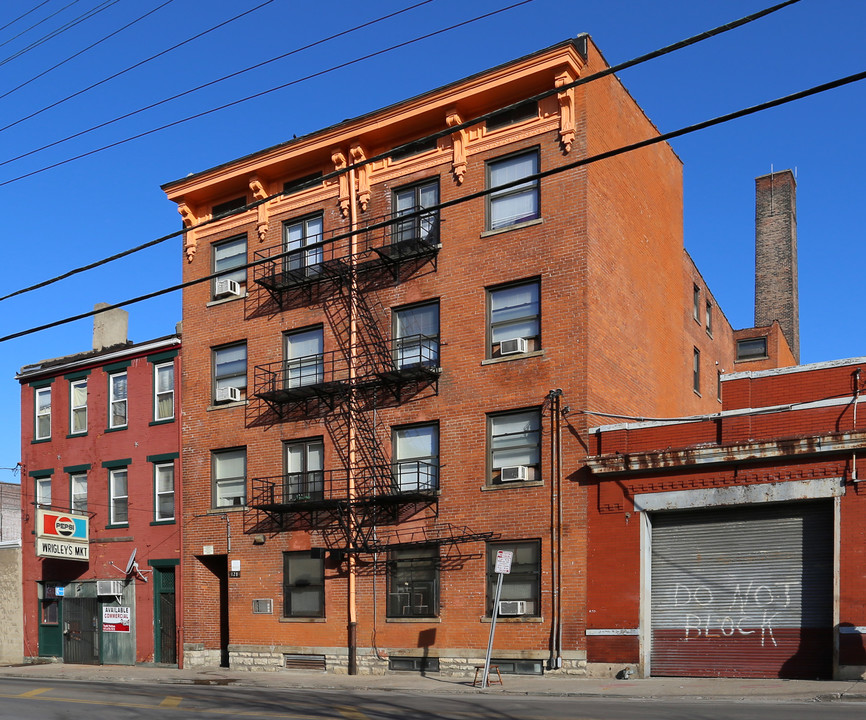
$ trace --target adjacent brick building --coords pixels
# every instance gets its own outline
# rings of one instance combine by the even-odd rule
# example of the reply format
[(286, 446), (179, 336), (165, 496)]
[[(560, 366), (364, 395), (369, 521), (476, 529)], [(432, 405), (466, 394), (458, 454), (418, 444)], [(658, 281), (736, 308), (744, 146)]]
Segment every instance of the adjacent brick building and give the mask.
[(114, 310), (95, 315), (93, 350), (24, 366), (16, 377), (21, 384), (22, 465), (24, 658), (61, 657), (67, 662), (94, 664), (176, 663), (180, 607), (174, 579), (180, 562), (180, 499), (175, 486), (180, 483), (179, 432), (180, 397), (174, 382), (180, 371), (180, 334), (138, 343), (128, 342), (126, 311)]
[[(720, 410), (719, 373), (736, 363), (733, 331), (683, 247), (681, 163), (666, 143), (582, 166), (575, 161), (659, 134), (615, 76), (572, 88), (567, 84), (608, 67), (588, 36), (581, 36), (412, 99), (164, 185), (186, 224), (184, 282), (202, 281), (184, 290), (184, 596), (184, 663), (254, 668), (319, 667), (350, 673), (423, 668), (462, 673), (483, 658), (492, 617), (497, 550), (512, 550), (514, 563), (503, 587), (493, 656), (502, 668), (536, 673), (546, 668), (584, 672), (587, 648), (587, 486), (575, 481), (598, 413), (660, 417)], [(791, 358), (783, 339), (761, 356), (782, 364)]]

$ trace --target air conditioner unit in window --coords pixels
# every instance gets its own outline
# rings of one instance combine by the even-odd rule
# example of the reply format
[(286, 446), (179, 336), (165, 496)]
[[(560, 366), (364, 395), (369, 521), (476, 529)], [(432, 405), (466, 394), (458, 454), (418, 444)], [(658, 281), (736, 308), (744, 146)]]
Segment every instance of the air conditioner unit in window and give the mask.
[(528, 468), (525, 466), (507, 466), (501, 468), (500, 481), (505, 482), (526, 481), (528, 478)]
[(524, 615), (527, 611), (527, 605), (526, 601), (500, 601), (499, 604), (498, 615)]
[(241, 289), (239, 283), (233, 280), (227, 279), (217, 279), (215, 282), (214, 298), (220, 298), (241, 295)]
[(218, 388), (216, 392), (216, 402), (236, 402), (241, 400), (241, 396), (240, 389), (235, 387), (225, 387), (221, 388)]
[(123, 581), (119, 580), (97, 580), (97, 596), (120, 596), (123, 592)]
[(527, 342), (525, 338), (519, 337), (501, 341), (500, 346), (500, 355), (505, 355), (525, 353), (527, 352)]

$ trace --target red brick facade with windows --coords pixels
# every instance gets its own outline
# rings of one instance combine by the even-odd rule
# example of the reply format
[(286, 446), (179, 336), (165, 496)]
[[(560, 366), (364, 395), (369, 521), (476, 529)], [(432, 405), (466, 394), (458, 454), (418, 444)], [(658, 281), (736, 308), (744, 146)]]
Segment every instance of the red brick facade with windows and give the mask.
[[(173, 582), (180, 562), (180, 390), (173, 380), (180, 377), (180, 335), (174, 335), (143, 343), (124, 342), (23, 367), (17, 376), (22, 388), (22, 500), (24, 657), (62, 657), (65, 662), (95, 664), (176, 663), (181, 594)], [(49, 527), (56, 517), (88, 523), (87, 559), (64, 559), (64, 538)], [(39, 553), (45, 526), (52, 533), (49, 554)], [(39, 409), (35, 406), (38, 392), (50, 389)], [(36, 523), (42, 512), (50, 513), (42, 528)], [(109, 613), (119, 613), (118, 624), (108, 623)], [(104, 585), (101, 581), (116, 581), (116, 585)]]
[[(447, 204), (486, 189), (495, 173), (533, 164), (541, 173), (658, 133), (616, 78), (609, 77), (544, 98), (529, 114), (519, 109), (501, 122), (482, 121), (397, 156), (363, 162), (390, 149), (524, 100), (607, 67), (591, 40), (583, 36), (418, 97), (163, 186), (187, 223), (185, 283), (225, 270), (223, 240), (246, 237), (246, 275), (234, 271), (236, 286), (205, 281), (184, 290), (184, 592), (214, 601), (185, 604), (184, 663), (247, 667), (304, 664), (351, 672), (376, 672), (435, 663), (444, 671), (464, 672), (483, 657), (490, 625), (486, 558), (497, 548), (517, 545), (523, 585), (508, 588), (515, 614), (499, 620), (494, 655), (501, 662), (582, 672), (585, 664), (587, 490), (572, 475), (585, 456), (592, 412), (658, 416), (718, 411), (715, 368), (733, 365), (732, 330), (719, 310), (706, 332), (704, 302), (716, 304), (683, 248), (681, 163), (666, 143), (544, 177), (530, 190)], [(365, 229), (399, 213), (403, 188), (436, 181), (442, 210), (425, 213), (418, 204), (416, 234), (404, 245), (401, 227)], [(397, 336), (403, 308), (438, 302), (438, 331), (413, 342)], [(288, 245), (296, 221), (322, 215), (323, 237), (304, 250)], [(351, 172), (280, 195), (287, 183), (338, 170), (356, 162)], [(236, 198), (253, 207), (200, 228), (218, 206)], [(320, 328), (321, 344), (312, 336), (305, 355), (293, 355), (291, 334)], [(700, 350), (701, 393), (693, 388), (693, 351)], [(429, 353), (410, 364), (400, 358), (413, 349)], [(691, 309), (696, 285), (702, 309), (696, 320)], [(429, 551), (429, 562), (409, 555)]]
[[(614, 672), (630, 666), (645, 674), (861, 678), (866, 670), (866, 616), (863, 605), (864, 517), (866, 492), (862, 483), (862, 407), (866, 360), (858, 358), (772, 370), (736, 373), (723, 377), (724, 409), (720, 414), (687, 422), (654, 422), (594, 428), (591, 435), (588, 470), (580, 479), (588, 494), (589, 576), (587, 650), (590, 667)], [(677, 559), (701, 589), (700, 604), (682, 581), (673, 588), (673, 601), (651, 576), (663, 566), (657, 558), (655, 525), (677, 517), (694, 522), (713, 517), (740, 529), (716, 536), (722, 552), (747, 525), (736, 525), (747, 512), (767, 510), (807, 519), (810, 502), (825, 519), (825, 537), (817, 540), (804, 531), (801, 545), (793, 546), (795, 568), (802, 553), (802, 573), (788, 583), (801, 587), (801, 626), (781, 627), (790, 598), (781, 599), (782, 579), (749, 575), (749, 565), (762, 552), (780, 564), (786, 548), (769, 534), (750, 548), (751, 558), (733, 552), (725, 559), (722, 579), (702, 575), (701, 564), (712, 563), (710, 557), (689, 558), (686, 551)], [(664, 630), (652, 614), (666, 611), (665, 602), (673, 602), (682, 614), (675, 642), (658, 649)], [(811, 543), (826, 545), (823, 560), (807, 562)], [(744, 599), (752, 586), (752, 603), (763, 607), (749, 626), (749, 605)], [(688, 665), (686, 653), (692, 646), (702, 653), (701, 667)], [(734, 659), (724, 656), (723, 643), (738, 642)], [(670, 656), (683, 665), (679, 672), (666, 669)], [(722, 591), (739, 599), (712, 604)], [(786, 646), (785, 633), (794, 637)], [(677, 528), (685, 533), (687, 521)]]

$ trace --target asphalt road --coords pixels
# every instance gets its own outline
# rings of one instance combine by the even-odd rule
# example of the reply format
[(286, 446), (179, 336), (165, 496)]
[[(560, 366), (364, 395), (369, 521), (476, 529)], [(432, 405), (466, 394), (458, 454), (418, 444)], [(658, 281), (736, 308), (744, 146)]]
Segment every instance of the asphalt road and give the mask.
[(299, 690), (183, 685), (75, 682), (54, 680), (0, 679), (0, 719), (49, 720), (65, 718), (80, 720), (172, 719), (218, 716), (234, 718), (284, 718), (288, 720), (491, 720), (747, 720), (830, 720), (865, 717), (864, 704), (857, 702), (802, 703), (730, 702), (691, 700), (674, 701), (536, 696), (445, 695)]

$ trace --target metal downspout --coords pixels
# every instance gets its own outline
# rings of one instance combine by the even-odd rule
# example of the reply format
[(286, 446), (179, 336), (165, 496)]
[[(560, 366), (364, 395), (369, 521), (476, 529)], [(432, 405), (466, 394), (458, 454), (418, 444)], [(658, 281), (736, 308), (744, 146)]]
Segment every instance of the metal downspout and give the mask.
[[(349, 395), (348, 418), (348, 464), (347, 485), (349, 542), (353, 544), (356, 533), (356, 520), (354, 503), (356, 496), (356, 430), (354, 381), (356, 376), (357, 334), (357, 277), (356, 272), (357, 232), (357, 200), (354, 168), (349, 168), (349, 178), (350, 208), (349, 206), (351, 239), (350, 244), (350, 265), (349, 306), (350, 319), (349, 352)], [(356, 555), (350, 551), (347, 555), (348, 578), (348, 675), (357, 674)]]

